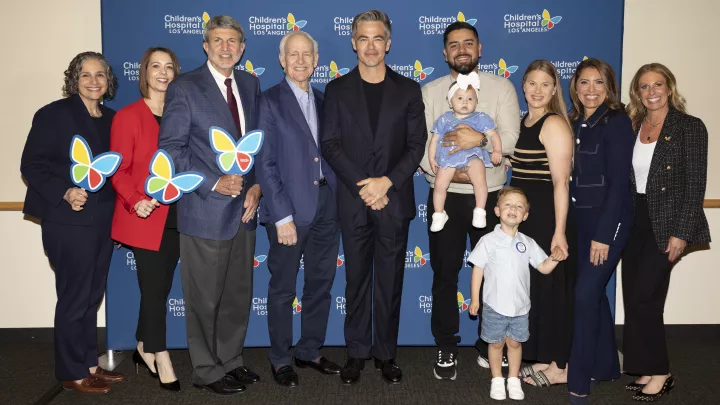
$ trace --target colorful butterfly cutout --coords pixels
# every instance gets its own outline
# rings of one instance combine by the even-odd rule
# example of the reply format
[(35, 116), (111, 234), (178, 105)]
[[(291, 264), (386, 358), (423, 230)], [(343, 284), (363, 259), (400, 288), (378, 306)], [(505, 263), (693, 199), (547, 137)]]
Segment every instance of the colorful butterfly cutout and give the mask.
[(414, 65), (415, 71), (414, 69), (413, 76), (415, 77), (419, 77), (420, 80), (423, 80), (434, 71), (434, 68), (432, 67), (423, 68), (421, 62), (418, 60), (416, 60)]
[(338, 69), (338, 67), (335, 61), (331, 61), (329, 66), (330, 70), (329, 74), (328, 74), (330, 78), (338, 78), (348, 73), (349, 72), (349, 68), (344, 68)]
[(202, 26), (203, 30), (205, 28), (207, 23), (209, 22), (210, 18), (209, 14), (206, 12), (204, 12), (202, 16)]
[(414, 263), (418, 263), (421, 265), (425, 265), (429, 259), (430, 257), (429, 253), (424, 255), (422, 251), (417, 245), (414, 250), (414, 256), (413, 261)]
[(203, 174), (196, 172), (184, 172), (176, 175), (173, 161), (167, 152), (163, 148), (156, 151), (150, 163), (149, 168), (151, 175), (147, 177), (145, 184), (145, 190), (146, 194), (163, 204), (171, 204), (179, 199), (185, 194), (195, 191), (202, 183), (206, 179)]
[(254, 163), (254, 157), (258, 152), (262, 145), (265, 133), (261, 130), (255, 130), (247, 133), (236, 143), (231, 135), (220, 127), (212, 126), (209, 130), (210, 143), (214, 152), (217, 153), (217, 165), (224, 174), (231, 174), (244, 175), (250, 171)]
[(459, 12), (457, 16), (457, 20), (461, 22), (465, 22), (473, 26), (474, 26), (477, 21), (477, 19), (466, 19), (463, 12)]
[(245, 71), (257, 77), (263, 74), (265, 70), (265, 68), (261, 67), (254, 67), (251, 61), (247, 60), (245, 63)]
[(287, 17), (287, 30), (298, 31), (302, 28), (304, 28), (308, 21), (304, 20), (300, 20), (296, 21), (294, 15), (290, 12)]
[(267, 255), (257, 255), (259, 256), (255, 256), (254, 259), (253, 267), (256, 268), (261, 264), (259, 263), (265, 262), (266, 258), (267, 260)]
[(542, 23), (541, 21), (542, 26), (547, 26), (548, 29), (552, 29), (555, 25), (561, 21), (562, 17), (563, 16), (556, 16), (551, 18), (550, 14), (547, 9), (544, 9), (542, 15)]
[(106, 152), (101, 154), (94, 158), (89, 146), (84, 138), (79, 135), (74, 135), (71, 141), (70, 150), (70, 158), (73, 163), (71, 167), (70, 176), (73, 183), (77, 186), (91, 192), (95, 192), (101, 189), (105, 183), (107, 177), (112, 176), (118, 168), (123, 157), (117, 152)]
[(459, 292), (457, 294), (458, 307), (459, 311), (466, 311), (469, 307), (471, 300), (469, 299), (465, 300), (463, 294)]
[(516, 72), (518, 68), (519, 67), (514, 65), (512, 66), (507, 66), (505, 60), (501, 58), (499, 62), (499, 64), (498, 75), (499, 75), (505, 78), (509, 78), (512, 74)]

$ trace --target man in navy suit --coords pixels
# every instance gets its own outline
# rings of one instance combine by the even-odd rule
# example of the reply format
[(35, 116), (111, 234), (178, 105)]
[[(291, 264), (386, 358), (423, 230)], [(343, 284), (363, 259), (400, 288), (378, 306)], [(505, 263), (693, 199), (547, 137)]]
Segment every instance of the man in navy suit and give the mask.
[(269, 356), (274, 380), (282, 386), (293, 387), (298, 386), (298, 376), (291, 366), (293, 327), (292, 302), (296, 295), (296, 281), (300, 260), (304, 257), (304, 282), (301, 313), (302, 333), (295, 350), (295, 365), (302, 368), (309, 367), (325, 374), (338, 374), (341, 367), (319, 354), (325, 338), (331, 299), (330, 292), (335, 276), (340, 233), (335, 199), (336, 177), (321, 155), (319, 145), (320, 135), (319, 114), (322, 109), (323, 93), (311, 87), (309, 81), (318, 60), (317, 42), (306, 32), (296, 31), (286, 35), (280, 42), (280, 62), (287, 76), (279, 83), (262, 94), (259, 109), (259, 126), (265, 133), (264, 145), (258, 157), (257, 176), (265, 195), (260, 214), (260, 222), (266, 226), (270, 245), (268, 264), (271, 277), (268, 288), (268, 326), (271, 345)]
[(186, 309), (187, 338), (193, 369), (193, 383), (220, 395), (229, 395), (247, 390), (245, 385), (259, 381), (259, 377), (244, 366), (242, 356), (252, 296), (252, 276), (255, 244), (256, 212), (261, 193), (260, 186), (256, 184), (254, 170), (243, 176), (222, 174), (217, 166), (216, 157), (209, 140), (209, 127), (216, 126), (223, 128), (237, 140), (244, 134), (258, 127), (256, 118), (259, 81), (256, 77), (234, 69), (245, 48), (243, 31), (239, 23), (230, 16), (215, 16), (207, 22), (203, 35), (203, 47), (209, 57), (206, 64), (175, 79), (167, 90), (165, 109), (159, 136), (159, 146), (171, 155), (177, 172), (192, 170), (204, 174), (206, 179), (196, 191), (183, 197), (178, 203), (178, 230), (181, 234), (181, 272)]

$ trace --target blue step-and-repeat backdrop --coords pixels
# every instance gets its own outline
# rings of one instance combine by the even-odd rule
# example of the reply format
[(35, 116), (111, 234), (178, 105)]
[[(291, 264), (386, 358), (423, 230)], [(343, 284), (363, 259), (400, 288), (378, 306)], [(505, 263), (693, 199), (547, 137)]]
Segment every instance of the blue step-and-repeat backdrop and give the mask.
[[(322, 90), (331, 79), (346, 73), (358, 63), (350, 42), (352, 18), (360, 12), (374, 8), (384, 10), (392, 20), (392, 47), (386, 61), (392, 69), (423, 84), (449, 73), (444, 60), (442, 34), (446, 26), (457, 20), (465, 21), (477, 27), (482, 44), (481, 71), (503, 76), (514, 84), (520, 99), (521, 114), (526, 107), (521, 86), (521, 79), (525, 69), (535, 59), (549, 59), (559, 70), (567, 99), (568, 81), (584, 57), (600, 58), (610, 63), (619, 77), (621, 66), (624, 1), (528, 0), (459, 2), (449, 5), (444, 2), (423, 0), (367, 1), (358, 4), (326, 0), (243, 2), (224, 0), (203, 1), (179, 0), (168, 2), (141, 0), (102, 0), (102, 22), (103, 50), (120, 81), (117, 96), (108, 106), (117, 110), (140, 98), (138, 83), (141, 56), (147, 47), (164, 46), (176, 51), (183, 71), (190, 71), (207, 60), (202, 48), (203, 24), (211, 15), (230, 14), (242, 24), (246, 35), (246, 50), (237, 68), (258, 76), (265, 90), (284, 78), (278, 59), (278, 48), (281, 37), (292, 29), (309, 32), (319, 43), (319, 64), (311, 79), (312, 85)], [(399, 341), (400, 345), (432, 345), (434, 341), (430, 329), (432, 271), (426, 231), (428, 184), (418, 170), (415, 180), (418, 216), (411, 224), (405, 267), (406, 273), (402, 301)], [(107, 287), (107, 348), (115, 351), (135, 347), (135, 331), (139, 307), (139, 293), (132, 252), (123, 247), (114, 252)], [(264, 228), (258, 227), (252, 305), (246, 346), (268, 346), (267, 328), (268, 242)], [(167, 305), (167, 340), (169, 348), (186, 348), (185, 309), (178, 267)], [(344, 345), (343, 327), (345, 311), (345, 269), (342, 248), (337, 260), (337, 275), (332, 291), (332, 303), (326, 345)], [(471, 269), (466, 262), (460, 273), (457, 298), (461, 319), (460, 332), (463, 344), (472, 345), (477, 338), (477, 321), (468, 315)], [(298, 297), (292, 308), (294, 315), (302, 311), (302, 283), (304, 270), (301, 264), (298, 276)], [(608, 294), (614, 304), (614, 279), (608, 284)], [(294, 324), (296, 340), (299, 336), (299, 315)]]

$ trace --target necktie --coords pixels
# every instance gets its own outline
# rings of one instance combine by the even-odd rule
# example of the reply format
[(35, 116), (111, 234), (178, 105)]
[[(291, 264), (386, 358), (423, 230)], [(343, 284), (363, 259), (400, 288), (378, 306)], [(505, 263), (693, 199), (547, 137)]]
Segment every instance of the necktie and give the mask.
[(228, 77), (225, 81), (226, 89), (227, 100), (228, 106), (232, 115), (237, 129), (238, 135), (240, 138), (242, 135), (242, 128), (241, 128), (237, 101), (233, 93), (232, 88), (232, 79)]

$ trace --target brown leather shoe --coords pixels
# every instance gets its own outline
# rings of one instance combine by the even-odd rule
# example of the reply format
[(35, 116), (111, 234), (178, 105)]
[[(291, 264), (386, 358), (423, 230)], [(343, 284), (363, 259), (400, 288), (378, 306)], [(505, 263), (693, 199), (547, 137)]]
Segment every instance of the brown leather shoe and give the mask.
[(67, 381), (63, 382), (64, 389), (69, 390), (73, 390), (81, 393), (96, 394), (104, 394), (110, 392), (110, 387), (102, 381), (92, 376), (82, 379), (80, 383), (73, 381)]
[(115, 383), (123, 381), (125, 379), (125, 375), (121, 373), (117, 372), (111, 371), (106, 370), (98, 366), (95, 373), (90, 375), (106, 383)]

